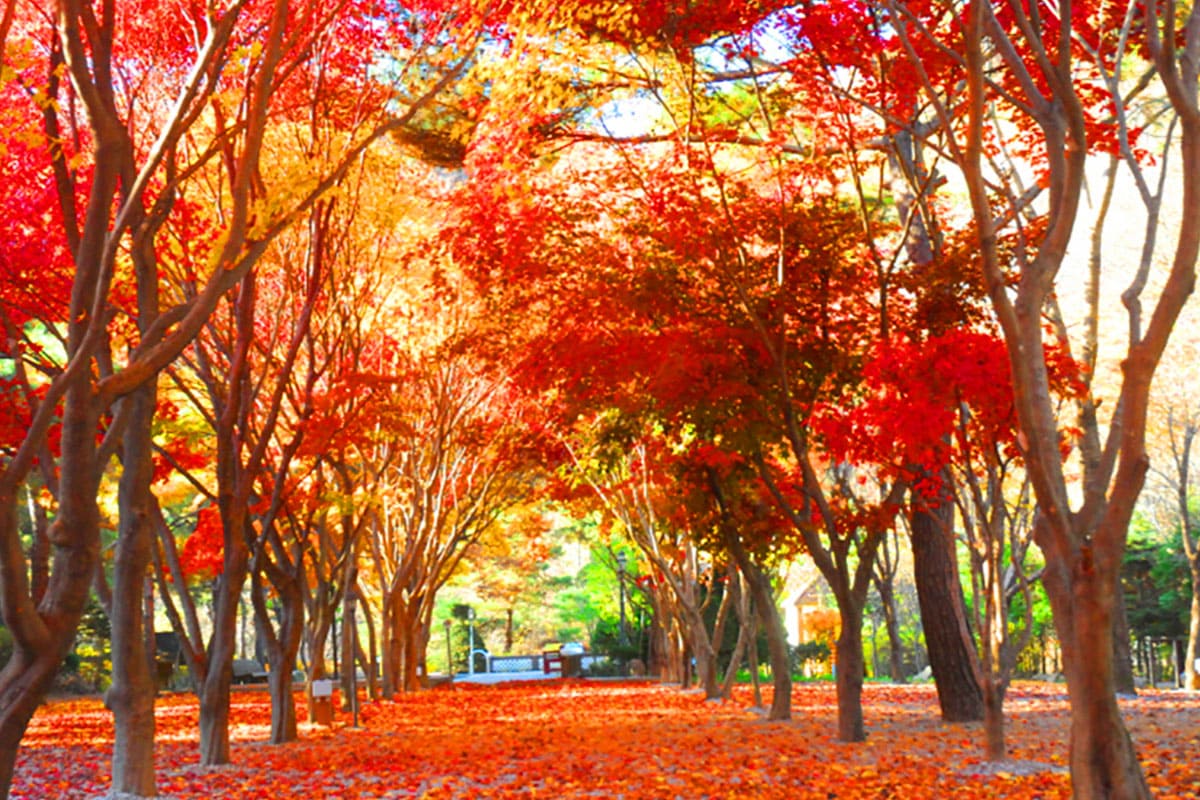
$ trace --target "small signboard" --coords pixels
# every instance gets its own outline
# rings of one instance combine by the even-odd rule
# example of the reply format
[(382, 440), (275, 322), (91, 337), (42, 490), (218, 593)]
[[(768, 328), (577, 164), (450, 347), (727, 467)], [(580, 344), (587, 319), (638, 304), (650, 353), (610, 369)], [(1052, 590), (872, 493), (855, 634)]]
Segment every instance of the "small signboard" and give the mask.
[(331, 697), (333, 690), (333, 680), (314, 680), (312, 683), (312, 695), (314, 698), (319, 697)]

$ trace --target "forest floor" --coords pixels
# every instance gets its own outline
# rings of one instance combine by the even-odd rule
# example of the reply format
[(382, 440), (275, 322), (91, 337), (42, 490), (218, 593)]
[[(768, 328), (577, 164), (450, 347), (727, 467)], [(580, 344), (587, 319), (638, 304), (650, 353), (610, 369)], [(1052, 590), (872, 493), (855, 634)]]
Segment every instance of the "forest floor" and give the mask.
[[(332, 728), (301, 722), (301, 741), (283, 746), (267, 745), (270, 711), (266, 691), (234, 692), (231, 717), (232, 765), (207, 769), (197, 765), (197, 704), (190, 694), (165, 695), (159, 699), (157, 762), (160, 794), (166, 798), (374, 799), (432, 798), (801, 798), (1069, 798), (1070, 790), (1066, 767), (1067, 701), (1062, 684), (1016, 683), (1007, 702), (1012, 763), (995, 765), (983, 762), (981, 725), (941, 723), (933, 686), (867, 684), (864, 697), (868, 741), (847, 745), (834, 740), (836, 692), (830, 683), (796, 686), (792, 722), (767, 723), (751, 709), (749, 688), (739, 688), (731, 702), (707, 703), (697, 693), (651, 683), (556, 680), (491, 686), (460, 685), (362, 705), (360, 727), (353, 728), (349, 713), (337, 712)], [(107, 794), (113, 720), (98, 699), (52, 701), (37, 713), (22, 744), (12, 798), (88, 800)], [(1159, 798), (1200, 798), (1200, 695), (1158, 690), (1120, 701), (1150, 784)]]

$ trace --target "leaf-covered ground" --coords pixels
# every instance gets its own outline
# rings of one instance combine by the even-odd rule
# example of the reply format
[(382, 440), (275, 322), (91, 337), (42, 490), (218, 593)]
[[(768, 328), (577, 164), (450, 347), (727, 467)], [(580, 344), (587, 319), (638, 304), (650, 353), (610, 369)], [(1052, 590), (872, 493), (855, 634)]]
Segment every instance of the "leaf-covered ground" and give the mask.
[[(280, 747), (263, 744), (269, 729), (269, 702), (264, 691), (236, 692), (232, 711), (233, 765), (207, 769), (197, 766), (197, 705), (190, 695), (163, 696), (158, 705), (160, 793), (171, 798), (364, 798), (822, 798), (1068, 798), (1070, 789), (1065, 769), (1066, 701), (1063, 686), (1030, 683), (1014, 686), (1008, 704), (1014, 766), (990, 768), (982, 763), (980, 726), (941, 724), (932, 686), (866, 686), (867, 743), (849, 746), (834, 741), (835, 697), (832, 685), (807, 685), (796, 688), (793, 722), (766, 723), (748, 709), (749, 695), (744, 689), (729, 703), (707, 703), (696, 694), (653, 684), (557, 681), (485, 687), (464, 685), (363, 705), (362, 726), (351, 729), (349, 714), (338, 713), (333, 729), (301, 723), (302, 742)], [(29, 800), (93, 798), (106, 794), (113, 723), (98, 699), (51, 702), (36, 715), (24, 741), (12, 796)], [(1150, 781), (1158, 797), (1200, 798), (1200, 696), (1160, 691), (1121, 701)]]

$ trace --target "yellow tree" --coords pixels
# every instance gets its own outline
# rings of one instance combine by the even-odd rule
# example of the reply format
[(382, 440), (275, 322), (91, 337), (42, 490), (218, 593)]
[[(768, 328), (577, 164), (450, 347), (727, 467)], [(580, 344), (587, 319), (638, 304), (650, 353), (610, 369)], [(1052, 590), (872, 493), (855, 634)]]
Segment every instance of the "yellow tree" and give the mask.
[(451, 352), (433, 352), (415, 356), (397, 376), (397, 393), (385, 413), (380, 454), (389, 464), (380, 471), (380, 507), (368, 536), (371, 569), (375, 576), (381, 608), (383, 694), (416, 689), (424, 669), (436, 594), (453, 574), (470, 546), (501, 520), (504, 511), (523, 500), (531, 489), (520, 413), (514, 392), (506, 382)]

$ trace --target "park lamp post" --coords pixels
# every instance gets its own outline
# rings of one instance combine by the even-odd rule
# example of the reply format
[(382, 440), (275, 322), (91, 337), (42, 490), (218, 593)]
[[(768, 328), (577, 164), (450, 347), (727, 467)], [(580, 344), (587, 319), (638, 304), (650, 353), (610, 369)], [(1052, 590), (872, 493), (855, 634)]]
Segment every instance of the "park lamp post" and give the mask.
[(475, 648), (474, 625), (475, 613), (473, 607), (468, 607), (467, 615), (468, 623), (468, 675), (474, 675), (474, 656)]
[(446, 644), (447, 660), (447, 676), (452, 679), (454, 674), (452, 660), (451, 629), (451, 620), (448, 618), (443, 621)]
[(624, 551), (619, 551), (616, 556), (619, 588), (619, 643), (622, 645), (628, 645), (628, 637), (626, 627), (625, 592), (625, 577), (628, 557)]

